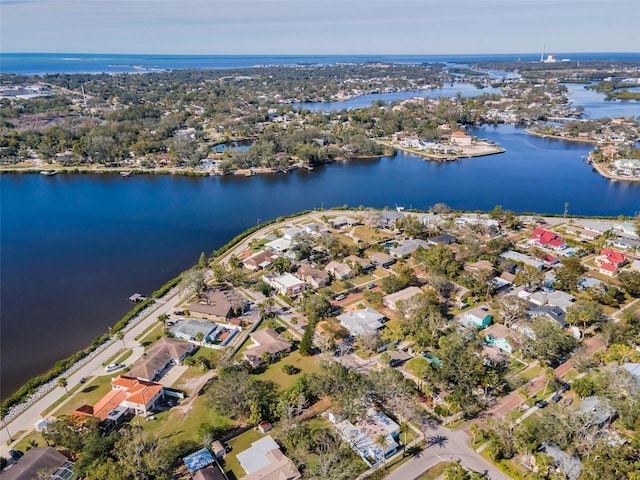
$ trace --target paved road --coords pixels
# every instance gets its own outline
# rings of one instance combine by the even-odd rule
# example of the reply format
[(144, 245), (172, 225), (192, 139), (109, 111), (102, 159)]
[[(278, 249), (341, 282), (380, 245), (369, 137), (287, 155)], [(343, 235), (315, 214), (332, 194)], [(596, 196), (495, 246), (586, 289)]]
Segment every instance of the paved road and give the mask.
[(428, 447), (413, 458), (387, 476), (386, 480), (414, 480), (430, 468), (439, 463), (459, 460), (464, 467), (485, 474), (492, 480), (510, 480), (510, 477), (500, 471), (471, 448), (469, 436), (461, 430), (449, 430), (438, 425), (431, 429), (427, 439)]
[[(8, 429), (14, 437), (14, 442), (8, 445), (9, 437), (5, 427), (0, 432), (0, 455), (7, 457), (9, 449), (17, 443), (16, 433), (23, 432), (20, 438), (33, 430), (35, 423), (43, 419), (41, 413), (61, 398), (66, 395), (65, 389), (57, 386), (8, 423)], [(126, 332), (124, 339), (127, 348), (134, 348), (134, 353), (124, 362), (128, 365), (132, 364), (141, 354), (142, 350), (135, 338), (153, 324), (158, 322), (158, 315), (165, 313), (169, 313), (181, 302), (180, 294), (174, 294), (170, 297), (165, 299), (160, 303), (150, 306), (147, 315)], [(99, 354), (67, 378), (68, 388), (77, 385), (82, 377), (86, 378), (96, 376), (105, 375), (103, 363), (113, 356), (120, 352), (123, 346), (122, 341), (115, 340)]]

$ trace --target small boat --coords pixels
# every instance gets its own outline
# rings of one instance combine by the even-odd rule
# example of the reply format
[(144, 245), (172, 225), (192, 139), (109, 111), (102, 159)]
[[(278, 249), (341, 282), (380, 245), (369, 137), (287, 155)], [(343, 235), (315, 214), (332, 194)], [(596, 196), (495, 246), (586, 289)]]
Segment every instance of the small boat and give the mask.
[(56, 170), (50, 171), (46, 171), (40, 171), (40, 174), (46, 176), (52, 176), (57, 174), (59, 172)]
[(130, 171), (123, 171), (119, 173), (121, 174), (120, 175), (125, 178), (130, 176), (132, 172)]

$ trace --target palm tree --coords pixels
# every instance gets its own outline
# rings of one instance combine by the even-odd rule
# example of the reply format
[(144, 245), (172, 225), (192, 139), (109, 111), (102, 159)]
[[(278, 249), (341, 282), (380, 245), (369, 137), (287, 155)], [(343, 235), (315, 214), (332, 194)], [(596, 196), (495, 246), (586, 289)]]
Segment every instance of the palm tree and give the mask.
[(57, 386), (62, 387), (65, 389), (67, 395), (68, 397), (69, 393), (67, 387), (68, 383), (66, 378), (64, 377), (59, 377), (57, 380)]
[(407, 434), (408, 432), (411, 428), (408, 422), (404, 421), (400, 423), (399, 428), (399, 432), (404, 435), (403, 442), (403, 456), (404, 456), (406, 448), (407, 438)]
[(8, 413), (9, 409), (5, 406), (3, 405), (0, 410), (0, 416), (2, 420), (4, 427), (7, 432), (10, 441), (13, 442), (14, 440), (8, 428), (5, 418)]
[(197, 332), (195, 337), (196, 341), (201, 345), (204, 339), (204, 334), (201, 332)]
[(546, 395), (548, 386), (550, 381), (555, 379), (555, 371), (554, 369), (550, 367), (546, 367), (544, 373), (547, 380), (544, 391), (543, 395)]
[(523, 405), (526, 400), (529, 396), (529, 392), (527, 388), (524, 386), (521, 387), (517, 389), (519, 396), (520, 394), (521, 400), (520, 408), (522, 408)]
[(387, 464), (386, 463), (386, 449), (388, 445), (387, 435), (381, 434), (375, 438), (375, 445), (381, 448), (382, 452), (382, 457), (385, 469), (386, 469)]
[(116, 339), (121, 340), (123, 344), (123, 347), (126, 351), (126, 345), (124, 332), (122, 330), (118, 330), (120, 331), (116, 332)]

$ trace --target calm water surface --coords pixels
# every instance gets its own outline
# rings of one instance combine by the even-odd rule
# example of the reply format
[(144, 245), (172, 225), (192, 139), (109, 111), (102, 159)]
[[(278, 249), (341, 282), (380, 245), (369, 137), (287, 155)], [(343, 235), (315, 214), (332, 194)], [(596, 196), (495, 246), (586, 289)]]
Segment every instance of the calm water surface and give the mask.
[(2, 396), (6, 396), (31, 376), (47, 369), (56, 361), (87, 345), (97, 335), (105, 332), (131, 307), (126, 298), (136, 291), (146, 295), (196, 261), (201, 251), (211, 252), (244, 229), (268, 219), (302, 210), (346, 204), (380, 207), (397, 205), (423, 209), (442, 201), (458, 209), (490, 209), (497, 204), (511, 210), (561, 213), (567, 201), (570, 213), (592, 215), (633, 215), (640, 207), (640, 184), (606, 181), (579, 159), (589, 151), (590, 146), (533, 137), (511, 126), (478, 128), (472, 134), (498, 141), (508, 153), (447, 163), (433, 163), (414, 156), (401, 154), (381, 159), (335, 163), (311, 172), (297, 171), (284, 175), (197, 178), (165, 176), (69, 175), (1, 175), (0, 180), (2, 211), (0, 218), (2, 254), (1, 261), (2, 336), (0, 340)]

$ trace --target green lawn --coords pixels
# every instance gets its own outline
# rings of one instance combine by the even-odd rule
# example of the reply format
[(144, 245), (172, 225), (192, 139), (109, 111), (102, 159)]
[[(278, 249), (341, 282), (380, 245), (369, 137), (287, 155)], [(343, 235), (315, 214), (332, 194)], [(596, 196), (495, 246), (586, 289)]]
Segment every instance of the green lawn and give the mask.
[(175, 442), (189, 440), (197, 442), (201, 441), (199, 430), (201, 425), (206, 424), (228, 428), (234, 425), (234, 421), (217, 413), (215, 409), (209, 407), (207, 403), (207, 397), (204, 395), (195, 399), (189, 410), (185, 414), (181, 408), (175, 408), (154, 414), (155, 420), (148, 420), (142, 417), (135, 417), (131, 421), (131, 425), (137, 425), (139, 420), (140, 425), (144, 432), (151, 434), (159, 438), (169, 438)]
[(145, 337), (140, 340), (140, 342), (145, 348), (145, 349), (158, 340), (162, 337), (163, 333), (163, 325), (159, 323), (156, 327), (147, 332)]
[(67, 396), (63, 397), (63, 401), (60, 408), (53, 412), (55, 416), (65, 415), (69, 414), (78, 408), (84, 405), (93, 405), (99, 401), (103, 396), (111, 390), (111, 379), (123, 372), (119, 372), (113, 375), (108, 375), (96, 377), (94, 380), (87, 383), (67, 401)]
[(528, 381), (529, 381), (537, 377), (542, 374), (543, 374), (544, 370), (541, 366), (537, 365), (526, 369), (519, 374)]
[(232, 447), (232, 451), (224, 457), (223, 468), (229, 479), (230, 480), (236, 480), (243, 477), (247, 474), (242, 468), (237, 458), (237, 454), (251, 447), (252, 443), (264, 437), (265, 435), (256, 430), (252, 429), (245, 432), (231, 440), (227, 443)]
[(522, 470), (515, 466), (512, 461), (508, 460), (493, 461), (488, 451), (488, 449), (484, 449), (480, 454), (482, 456), (497, 467), (511, 478), (514, 480), (524, 480)]
[[(285, 390), (291, 387), (304, 373), (310, 374), (312, 373), (320, 373), (319, 356), (302, 357), (297, 350), (292, 352), (287, 356), (273, 363), (269, 364), (263, 372), (257, 375), (260, 379), (274, 381), (281, 389)], [(287, 375), (282, 370), (283, 364), (290, 364), (300, 369), (300, 373), (293, 375)]]
[(452, 464), (451, 462), (442, 462), (437, 464), (428, 470), (422, 475), (415, 480), (435, 480), (439, 478), (444, 472), (448, 466)]

